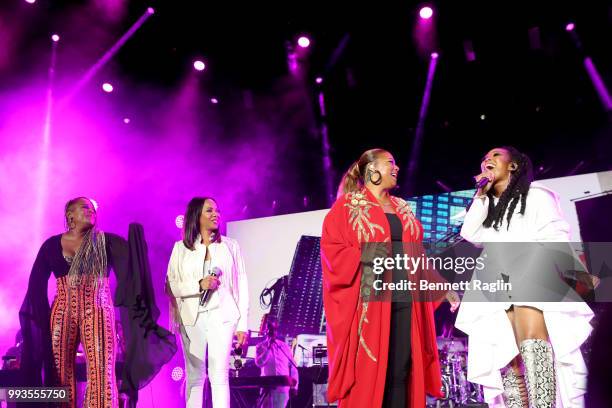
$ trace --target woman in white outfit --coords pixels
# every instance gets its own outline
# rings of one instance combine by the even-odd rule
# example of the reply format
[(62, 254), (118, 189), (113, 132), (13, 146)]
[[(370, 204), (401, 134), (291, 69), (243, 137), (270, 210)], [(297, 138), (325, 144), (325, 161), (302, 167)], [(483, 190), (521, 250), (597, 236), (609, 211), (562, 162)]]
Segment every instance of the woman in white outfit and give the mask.
[[(234, 239), (219, 235), (219, 211), (216, 202), (210, 198), (195, 197), (189, 202), (184, 220), (184, 239), (175, 243), (168, 266), (167, 277), (167, 286), (175, 300), (177, 318), (181, 335), (186, 369), (186, 407), (191, 408), (201, 408), (203, 400), (203, 387), (207, 374), (211, 384), (213, 408), (229, 408), (230, 400), (228, 376), (229, 370), (229, 361), (233, 336), (237, 336), (237, 346), (242, 346), (246, 341), (248, 305), (249, 303), (247, 281), (244, 264), (238, 244)], [(206, 360), (208, 364), (208, 374), (206, 370)]]
[[(586, 369), (580, 347), (590, 334), (593, 313), (584, 302), (493, 302), (483, 303), (471, 302), (464, 298), (455, 326), (469, 335), (468, 380), (483, 385), (486, 402), (492, 407), (583, 407), (586, 388)], [(478, 190), (466, 215), (461, 233), (466, 240), (477, 244), (491, 242), (569, 242), (569, 226), (562, 216), (556, 193), (533, 181), (530, 158), (511, 147), (501, 147), (490, 150), (481, 161), (481, 174), (475, 177), (477, 181), (487, 177), (488, 183)]]

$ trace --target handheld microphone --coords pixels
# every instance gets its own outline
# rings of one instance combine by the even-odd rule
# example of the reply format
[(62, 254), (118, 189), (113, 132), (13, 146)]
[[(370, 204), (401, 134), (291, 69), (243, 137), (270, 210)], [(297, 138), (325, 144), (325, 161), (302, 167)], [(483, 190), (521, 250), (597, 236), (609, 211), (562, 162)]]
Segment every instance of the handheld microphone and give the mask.
[[(207, 289), (202, 292), (202, 293), (200, 297), (200, 306), (201, 306), (205, 305), (209, 298), (212, 293), (212, 289)], [(221, 271), (218, 267), (214, 267), (211, 273), (210, 272), (210, 276), (217, 277), (221, 276)]]
[(488, 177), (484, 177), (475, 183), (476, 190), (477, 189), (482, 189), (490, 182), (494, 180), (490, 180)]

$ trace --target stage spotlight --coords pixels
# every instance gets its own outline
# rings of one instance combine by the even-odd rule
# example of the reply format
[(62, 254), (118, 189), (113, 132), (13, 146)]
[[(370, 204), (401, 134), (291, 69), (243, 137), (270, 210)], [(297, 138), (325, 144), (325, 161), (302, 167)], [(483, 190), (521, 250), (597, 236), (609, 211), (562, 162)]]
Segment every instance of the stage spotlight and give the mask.
[(465, 40), (463, 44), (464, 46), (464, 52), (466, 60), (466, 61), (471, 62), (476, 60), (476, 55), (474, 50), (472, 41), (470, 40)]
[(431, 53), (431, 58), (433, 59), (437, 59), (439, 56), (440, 55), (436, 52), (432, 52), (434, 53)]
[(569, 31), (573, 31), (575, 28), (575, 24), (571, 22), (567, 24), (565, 28), (567, 32), (568, 31), (569, 33)]
[(171, 378), (175, 381), (177, 382), (182, 380), (184, 372), (182, 368), (177, 366), (177, 367), (174, 368), (171, 373)]
[(200, 60), (195, 60), (193, 64), (194, 68), (198, 71), (202, 71), (204, 70), (206, 66), (204, 62)]
[(317, 84), (321, 84), (323, 82), (323, 78), (321, 77), (317, 77), (315, 80), (315, 81)]
[(52, 41), (57, 42), (60, 40), (60, 36), (56, 34), (53, 34), (51, 37)]
[(305, 48), (309, 47), (311, 42), (309, 38), (305, 36), (300, 36), (297, 42), (298, 44), (301, 48)]
[(150, 7), (148, 8), (147, 9), (147, 13), (150, 15), (154, 14), (155, 12), (154, 8)]
[(480, 114), (480, 119), (483, 120), (487, 119), (486, 118), (486, 115), (482, 114), (481, 116)]
[(184, 215), (178, 215), (175, 219), (175, 224), (177, 228), (182, 229), (184, 225)]
[(125, 117), (124, 119), (123, 117), (123, 123), (125, 124), (129, 124), (131, 120), (129, 118)]
[(114, 88), (113, 85), (107, 82), (102, 85), (102, 89), (106, 92), (109, 93), (113, 92)]
[(423, 7), (422, 7), (419, 12), (419, 16), (423, 19), (430, 19), (433, 15), (433, 10), (431, 7), (427, 6)]
[(25, 3), (34, 4), (36, 0), (24, 0), (27, 2)]
[(213, 104), (218, 104), (219, 102), (219, 100), (218, 99), (213, 97), (213, 98), (210, 99), (210, 102)]

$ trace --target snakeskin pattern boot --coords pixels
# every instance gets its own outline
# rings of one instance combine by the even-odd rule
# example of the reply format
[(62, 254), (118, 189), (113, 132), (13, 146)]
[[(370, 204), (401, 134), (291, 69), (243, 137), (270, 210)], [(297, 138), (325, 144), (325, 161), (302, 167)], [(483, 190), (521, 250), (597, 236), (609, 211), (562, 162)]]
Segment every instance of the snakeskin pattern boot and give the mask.
[(503, 387), (504, 389), (503, 398), (506, 408), (524, 408), (521, 396), (521, 391), (522, 379), (515, 372), (512, 367), (504, 367), (501, 372)]
[(551, 344), (547, 341), (539, 339), (528, 339), (521, 342), (519, 348), (525, 369), (525, 378), (528, 392), (529, 402), (529, 408), (554, 408), (556, 404), (556, 379), (555, 375), (553, 353)]

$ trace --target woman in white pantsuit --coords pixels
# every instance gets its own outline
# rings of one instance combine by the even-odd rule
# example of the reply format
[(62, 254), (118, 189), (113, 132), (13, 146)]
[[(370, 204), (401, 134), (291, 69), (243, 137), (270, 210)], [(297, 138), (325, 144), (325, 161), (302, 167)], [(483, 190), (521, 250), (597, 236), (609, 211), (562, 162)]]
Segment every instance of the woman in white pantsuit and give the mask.
[[(592, 310), (583, 302), (493, 302), (483, 303), (471, 302), (464, 298), (454, 325), (469, 335), (468, 380), (483, 385), (486, 402), (492, 407), (523, 408), (582, 407), (586, 384), (586, 369), (580, 348), (591, 332)], [(467, 240), (476, 244), (491, 242), (569, 242), (569, 226), (562, 216), (556, 193), (533, 181), (531, 163), (528, 157), (512, 147), (501, 147), (490, 150), (481, 161), (482, 173), (476, 177), (477, 181), (487, 177), (488, 183), (478, 190), (464, 220), (461, 235)]]
[(228, 374), (229, 362), (233, 335), (237, 336), (237, 346), (241, 346), (247, 341), (248, 290), (245, 269), (239, 246), (235, 240), (219, 235), (219, 214), (217, 203), (211, 198), (196, 197), (189, 202), (184, 220), (184, 239), (175, 243), (169, 263), (167, 275), (167, 287), (175, 301), (175, 316), (181, 333), (186, 369), (186, 407), (191, 408), (202, 408), (203, 388), (207, 373), (210, 380), (214, 408), (229, 408), (230, 400)]

